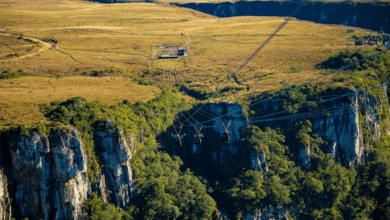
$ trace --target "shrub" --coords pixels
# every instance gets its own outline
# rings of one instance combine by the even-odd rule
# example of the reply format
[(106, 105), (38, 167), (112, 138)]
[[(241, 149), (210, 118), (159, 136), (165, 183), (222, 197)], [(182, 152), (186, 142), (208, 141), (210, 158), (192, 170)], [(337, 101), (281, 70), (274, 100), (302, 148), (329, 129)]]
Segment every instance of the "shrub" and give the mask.
[(51, 42), (55, 44), (59, 43), (58, 42), (58, 40), (54, 39), (53, 35), (51, 38), (47, 37), (44, 39), (42, 40), (46, 42)]
[(13, 54), (9, 54), (5, 57), (19, 57), (19, 53), (15, 53)]
[[(8, 70), (6, 71), (5, 71), (1, 73), (0, 74), (0, 79), (9, 79), (18, 78), (22, 76), (17, 73), (13, 72), (10, 71), (12, 70)], [(19, 72), (21, 72), (20, 70)]]
[(197, 87), (189, 88), (185, 86), (182, 86), (181, 89), (182, 90), (188, 95), (189, 95), (195, 98), (200, 100), (204, 100), (208, 98), (210, 94), (203, 89), (199, 87)]
[[(315, 66), (319, 68), (337, 69), (347, 65), (353, 63), (366, 57), (374, 54), (376, 52), (369, 50), (360, 50), (355, 51), (348, 49), (338, 53), (337, 55), (333, 55), (328, 58), (329, 59)], [(376, 69), (384, 65), (389, 65), (389, 60), (388, 55), (384, 54), (380, 54), (364, 61), (356, 64), (348, 68), (350, 70), (356, 70), (360, 71), (363, 70), (367, 70), (371, 68), (375, 68)]]
[(98, 71), (95, 70), (91, 71), (90, 77), (91, 76), (96, 77), (100, 77), (104, 76), (104, 72), (102, 71)]
[(288, 72), (289, 73), (296, 73), (301, 72), (301, 70), (297, 68), (293, 67), (289, 69)]
[(154, 85), (155, 83), (145, 78), (143, 78), (139, 79), (135, 77), (135, 79), (134, 77), (132, 81), (135, 82), (136, 82), (141, 85)]

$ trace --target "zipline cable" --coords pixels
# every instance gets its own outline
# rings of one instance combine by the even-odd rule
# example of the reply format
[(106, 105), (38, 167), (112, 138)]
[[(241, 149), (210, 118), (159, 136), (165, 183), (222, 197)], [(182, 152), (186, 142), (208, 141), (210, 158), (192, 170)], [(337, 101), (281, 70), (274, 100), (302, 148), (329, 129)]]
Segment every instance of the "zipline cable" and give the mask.
[[(195, 128), (195, 125), (189, 121), (187, 117), (183, 114), (183, 112), (178, 105), (176, 99), (175, 100), (175, 105), (178, 107), (179, 111), (179, 117), (178, 117), (175, 115), (177, 122), (178, 120), (181, 125), (179, 126), (183, 126), (183, 124), (180, 120), (180, 117), (182, 117), (192, 125), (190, 126), (194, 126)], [(200, 124), (193, 118), (192, 117), (189, 113), (190, 116), (190, 118), (191, 118), (196, 121), (197, 124)], [(171, 98), (171, 103), (173, 104), (172, 100)], [(170, 78), (169, 75), (168, 78)], [(171, 76), (173, 77), (172, 74)], [(188, 115), (188, 112), (186, 112), (187, 113)]]
[(348, 106), (344, 105), (345, 106), (340, 106), (338, 107), (343, 107), (343, 109), (332, 108), (332, 110), (330, 109), (324, 109), (324, 111), (319, 111), (313, 114), (312, 112), (306, 112), (304, 113), (291, 115), (283, 117), (267, 119), (257, 120), (253, 122), (261, 122), (279, 120), (284, 120), (300, 118), (314, 117), (323, 116), (324, 114), (336, 112), (350, 112), (351, 109), (355, 109), (358, 108), (360, 112), (362, 109), (375, 105), (370, 104), (366, 104), (364, 105), (360, 105), (357, 107), (352, 106)]
[(198, 108), (196, 109), (195, 110), (199, 109), (199, 110), (198, 114), (199, 112), (199, 114), (204, 116), (205, 117), (210, 118), (208, 119), (212, 119), (216, 117), (218, 117), (214, 115), (207, 112), (202, 109), (200, 109), (199, 108), (199, 107), (194, 106), (194, 108)]
[[(175, 113), (174, 115), (176, 119), (180, 124), (182, 126), (183, 124), (180, 120), (180, 115), (178, 118)], [(173, 105), (172, 98), (172, 96), (173, 95), (169, 94), (170, 101), (170, 105), (174, 106)], [(168, 72), (166, 72), (167, 79), (170, 85), (171, 81), (170, 78), (168, 74)], [(175, 98), (175, 104), (177, 107), (177, 103)], [(181, 112), (180, 109), (179, 107), (179, 111)], [(173, 125), (175, 126), (174, 122)], [(169, 109), (169, 106), (168, 107)]]
[(360, 90), (352, 93), (348, 93), (344, 95), (342, 95), (338, 97), (333, 98), (325, 100), (317, 101), (319, 102), (309, 104), (295, 108), (289, 110), (285, 110), (280, 112), (274, 113), (267, 115), (258, 117), (252, 119), (259, 119), (283, 113), (290, 111), (296, 110), (302, 108), (311, 106), (319, 104), (325, 102), (333, 100), (340, 98), (345, 97), (349, 95), (359, 94), (360, 92), (364, 92), (369, 90), (377, 88), (382, 87), (385, 85), (387, 85), (390, 83), (385, 83), (378, 86), (375, 86), (364, 90)]
[[(257, 121), (255, 122), (262, 122), (275, 121), (288, 120), (299, 119), (303, 119), (317, 117), (324, 116), (322, 112), (321, 114), (310, 115), (306, 115), (295, 117), (294, 116), (296, 115), (292, 115), (287, 117), (273, 118), (269, 119), (265, 119)], [(340, 110), (327, 111), (323, 113), (327, 113), (332, 114), (330, 115), (325, 117), (330, 117), (333, 114), (330, 113), (337, 113), (332, 116), (344, 115), (346, 113), (351, 113), (350, 109), (356, 109), (356, 107), (349, 106), (341, 111), (341, 113)], [(371, 106), (372, 105), (367, 105), (369, 106), (364, 106), (360, 107), (359, 105), (359, 110), (357, 111), (361, 111), (365, 109), (363, 108), (367, 108)]]
[[(317, 99), (327, 97), (335, 97), (339, 95), (330, 95), (326, 96), (316, 96), (306, 97), (298, 98), (282, 99), (272, 99), (272, 101), (278, 101), (295, 100), (311, 99), (315, 98)], [(199, 114), (207, 118), (212, 119), (220, 117), (215, 115), (214, 115), (207, 112), (202, 109), (200, 109), (198, 113)], [(194, 106), (195, 111), (196, 110), (200, 108), (199, 107)]]
[[(371, 87), (367, 89), (363, 89), (355, 92), (345, 94), (334, 98), (323, 100), (317, 101), (319, 102), (312, 103), (295, 108), (278, 112), (254, 118), (251, 119), (251, 122), (258, 122), (266, 120), (268, 120), (269, 119), (258, 120), (260, 119), (275, 115), (284, 113), (288, 113), (290, 111), (297, 110), (303, 108), (304, 108), (322, 103), (334, 100), (341, 98), (346, 97), (350, 95), (356, 95), (356, 97), (359, 93), (369, 91), (367, 90), (375, 89), (381, 87), (385, 86), (383, 85), (387, 85), (390, 83), (385, 83), (378, 86)], [(218, 127), (222, 127), (220, 126), (205, 126), (203, 123), (203, 127), (205, 128)], [(245, 120), (240, 120), (242, 121), (235, 121), (238, 122), (245, 122)], [(294, 115), (291, 115), (291, 117), (294, 117)], [(306, 112), (309, 114), (310, 114), (310, 112)], [(322, 110), (317, 110), (320, 111)]]
[[(335, 108), (331, 108), (320, 110), (314, 114), (312, 113), (314, 112), (307, 112), (299, 114), (290, 115), (281, 117), (264, 119), (253, 121), (257, 123), (259, 122), (276, 121), (287, 120), (300, 119), (304, 119), (310, 117), (315, 117), (324, 116), (324, 113), (330, 113), (330, 114), (335, 112), (338, 113), (333, 115), (333, 116), (340, 115), (342, 115), (346, 113), (351, 113), (350, 109), (354, 109), (359, 108), (358, 112), (359, 111), (363, 110), (368, 107), (372, 107), (376, 105), (366, 105), (368, 104), (356, 107), (346, 105), (340, 106), (337, 107), (342, 107), (344, 108), (341, 112), (340, 109)], [(219, 125), (215, 126), (204, 126), (204, 128), (213, 128), (222, 127), (222, 125)], [(246, 122), (244, 121), (237, 121), (240, 122)], [(326, 117), (331, 117), (329, 116), (328, 116)]]

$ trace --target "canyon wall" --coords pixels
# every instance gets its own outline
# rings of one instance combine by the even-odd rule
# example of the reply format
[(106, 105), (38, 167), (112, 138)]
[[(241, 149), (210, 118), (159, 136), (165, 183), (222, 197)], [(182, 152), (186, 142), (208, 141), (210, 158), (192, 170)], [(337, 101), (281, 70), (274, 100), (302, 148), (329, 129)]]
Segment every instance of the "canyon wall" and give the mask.
[[(380, 3), (381, 4), (366, 3), (332, 2), (307, 2), (295, 16), (297, 19), (311, 21), (324, 24), (331, 24), (352, 26), (377, 31), (383, 31), (386, 33), (390, 33), (390, 14), (388, 13), (390, 10), (390, 4)], [(218, 3), (193, 3), (181, 4), (178, 6), (189, 8), (220, 17), (243, 16), (288, 16), (297, 8), (298, 3), (290, 1), (249, 1), (240, 1), (233, 3), (228, 2)]]
[[(103, 169), (94, 179), (93, 183), (89, 181), (87, 168), (90, 161), (80, 134), (74, 127), (52, 128), (49, 134), (34, 132), (24, 134), (13, 131), (7, 132), (3, 137), (1, 143), (1, 153), (3, 160), (3, 168), (7, 175), (0, 174), (0, 219), (4, 219), (7, 206), (3, 195), (8, 194), (13, 199), (12, 206), (12, 216), (18, 219), (27, 217), (31, 220), (42, 219), (46, 220), (85, 219), (87, 215), (83, 202), (89, 200), (93, 191), (103, 197), (104, 201), (109, 201), (123, 208), (130, 206), (130, 199), (134, 191), (134, 183), (130, 164), (131, 152), (124, 138), (114, 135), (114, 130), (109, 127), (107, 132), (95, 132)], [(8, 183), (7, 187), (3, 186)]]

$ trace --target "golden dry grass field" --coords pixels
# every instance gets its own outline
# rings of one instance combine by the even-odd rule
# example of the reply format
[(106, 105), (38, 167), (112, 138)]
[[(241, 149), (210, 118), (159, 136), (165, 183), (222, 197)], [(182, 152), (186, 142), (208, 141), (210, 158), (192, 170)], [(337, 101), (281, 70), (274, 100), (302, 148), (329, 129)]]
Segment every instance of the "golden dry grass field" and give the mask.
[[(43, 119), (42, 115), (35, 110), (34, 104), (47, 103), (57, 100), (64, 100), (73, 96), (82, 96), (90, 100), (99, 100), (104, 103), (111, 104), (118, 103), (125, 99), (133, 101), (145, 101), (159, 93), (155, 86), (139, 86), (127, 79), (137, 77), (146, 69), (159, 69), (171, 73), (145, 77), (161, 86), (172, 88), (182, 85), (189, 87), (200, 87), (210, 91), (226, 82), (227, 78), (285, 19), (280, 17), (245, 17), (219, 18), (192, 10), (175, 6), (149, 3), (105, 4), (66, 0), (1, 0), (0, 5), (0, 25), (5, 27), (4, 33), (13, 35), (0, 35), (0, 70), (21, 70), (27, 77), (9, 80), (0, 80), (0, 124), (6, 124), (14, 121), (18, 122), (33, 123)], [(320, 75), (324, 70), (317, 70), (315, 66), (337, 51), (350, 47), (352, 34), (347, 33), (347, 27), (324, 25), (301, 21), (291, 20), (278, 34), (240, 73), (236, 78), (242, 85), (232, 80), (227, 84), (236, 87), (250, 87), (249, 91), (243, 90), (236, 95), (242, 95), (281, 88), (283, 84), (299, 83)], [(151, 58), (155, 58), (151, 49), (151, 44), (165, 44), (167, 43), (177, 44), (189, 47), (188, 56), (173, 60), (154, 60), (151, 68)], [(54, 46), (53, 40), (57, 41), (58, 50), (45, 48), (44, 42), (36, 45), (23, 40), (19, 37), (41, 40), (53, 39), (49, 43)], [(12, 59), (5, 56), (16, 53), (33, 54), (22, 59)], [(102, 71), (104, 78), (88, 76), (94, 71)], [(367, 35), (367, 31), (355, 28), (356, 35)], [(34, 49), (28, 53), (28, 48), (35, 45)], [(40, 47), (42, 52), (34, 54)]]
[(29, 124), (45, 120), (42, 114), (39, 110), (39, 104), (48, 103), (55, 101), (64, 101), (72, 97), (80, 96), (85, 98), (90, 101), (98, 101), (105, 104), (117, 104), (125, 100), (132, 102), (145, 101), (157, 96), (161, 93), (161, 90), (155, 87), (145, 86), (139, 85), (131, 81), (131, 79), (119, 77), (102, 77), (98, 78), (86, 77), (69, 77), (59, 78), (37, 77), (28, 76), (14, 79), (0, 80), (0, 124), (7, 124), (11, 123), (20, 124)]

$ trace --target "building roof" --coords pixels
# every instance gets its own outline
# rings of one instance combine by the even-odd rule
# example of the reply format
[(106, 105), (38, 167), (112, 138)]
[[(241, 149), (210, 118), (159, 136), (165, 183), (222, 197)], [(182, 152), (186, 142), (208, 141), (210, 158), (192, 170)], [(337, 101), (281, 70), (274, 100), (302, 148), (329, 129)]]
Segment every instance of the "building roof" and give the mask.
[(162, 59), (171, 59), (169, 58), (173, 59), (179, 57), (177, 55), (173, 54), (162, 54), (162, 56), (161, 54), (159, 58)]

